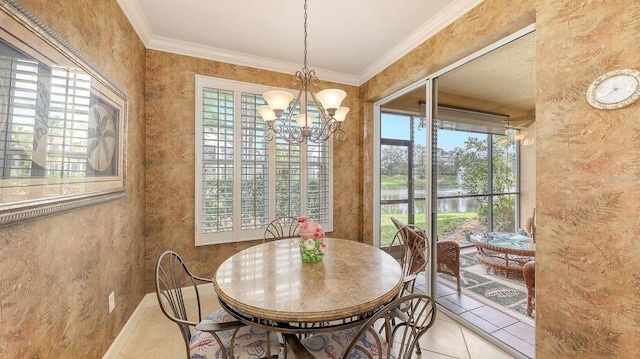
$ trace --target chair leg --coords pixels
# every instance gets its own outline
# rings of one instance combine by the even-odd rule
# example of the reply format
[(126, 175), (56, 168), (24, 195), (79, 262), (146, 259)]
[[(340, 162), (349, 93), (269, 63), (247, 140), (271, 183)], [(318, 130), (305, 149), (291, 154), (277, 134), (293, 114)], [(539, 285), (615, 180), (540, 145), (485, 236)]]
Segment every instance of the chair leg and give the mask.
[(460, 275), (458, 272), (457, 279), (457, 292), (460, 293), (461, 291), (460, 276)]

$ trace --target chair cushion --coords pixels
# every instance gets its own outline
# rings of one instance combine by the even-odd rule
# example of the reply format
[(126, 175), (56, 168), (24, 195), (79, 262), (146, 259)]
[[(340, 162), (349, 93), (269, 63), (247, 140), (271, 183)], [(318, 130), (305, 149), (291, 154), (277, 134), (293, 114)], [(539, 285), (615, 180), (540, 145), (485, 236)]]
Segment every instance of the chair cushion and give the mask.
[[(233, 338), (233, 359), (250, 358), (268, 358), (268, 342), (271, 347), (270, 352), (271, 356), (278, 356), (280, 349), (280, 344), (278, 340), (278, 334), (274, 333), (268, 334), (267, 330), (257, 328), (249, 326), (243, 326), (236, 332), (232, 330), (217, 332), (228, 356)], [(211, 333), (196, 330), (191, 337), (190, 342), (190, 355), (191, 359), (221, 359), (225, 357), (222, 354), (218, 343)], [(233, 321), (236, 319), (223, 310), (212, 313), (201, 322), (210, 321), (216, 323)]]
[[(301, 340), (306, 349), (316, 358), (343, 358), (346, 350), (359, 328), (353, 328), (336, 332), (316, 334)], [(350, 359), (356, 359), (374, 357), (378, 357), (378, 353), (382, 352), (382, 357), (386, 357), (388, 350), (388, 344), (383, 338), (377, 335), (381, 343), (380, 348), (376, 343), (375, 334), (368, 330), (358, 341), (358, 348), (354, 349), (348, 357)], [(287, 357), (295, 357), (292, 351), (288, 349)], [(363, 348), (370, 353), (367, 355), (359, 349)], [(395, 358), (392, 354), (390, 358)]]

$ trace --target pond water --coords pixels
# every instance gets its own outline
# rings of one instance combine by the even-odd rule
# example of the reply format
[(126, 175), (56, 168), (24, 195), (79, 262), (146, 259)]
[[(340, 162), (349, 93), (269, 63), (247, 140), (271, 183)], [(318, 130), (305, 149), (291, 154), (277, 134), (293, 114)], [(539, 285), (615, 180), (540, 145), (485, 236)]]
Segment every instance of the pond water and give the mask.
[[(478, 203), (472, 198), (442, 198), (437, 201), (438, 213), (459, 212), (475, 212), (479, 207)], [(406, 187), (401, 187), (395, 186), (381, 189), (381, 200), (391, 200), (406, 199), (408, 191)], [(408, 208), (407, 204), (388, 204), (381, 206), (382, 213), (398, 213), (407, 214)], [(438, 196), (455, 195), (460, 195), (459, 189), (455, 188), (446, 188), (438, 187)], [(416, 201), (415, 213), (422, 213), (424, 206), (424, 200)], [(415, 198), (425, 198), (425, 189), (416, 189)]]

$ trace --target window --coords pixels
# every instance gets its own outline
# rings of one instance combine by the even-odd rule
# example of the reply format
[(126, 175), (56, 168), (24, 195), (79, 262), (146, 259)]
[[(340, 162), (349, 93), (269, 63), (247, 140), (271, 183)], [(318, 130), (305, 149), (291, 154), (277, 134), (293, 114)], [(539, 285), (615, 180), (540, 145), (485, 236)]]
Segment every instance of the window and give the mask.
[(320, 223), (327, 232), (332, 230), (332, 178), (331, 141), (320, 144), (297, 145), (286, 143), (278, 137), (271, 141), (264, 140), (263, 134), (267, 127), (256, 108), (266, 103), (260, 94), (271, 89), (263, 86), (206, 77), (196, 76), (196, 187), (195, 191), (196, 215), (196, 245), (201, 245), (249, 240), (262, 238), (264, 230), (270, 221), (278, 217), (306, 215), (311, 219)]

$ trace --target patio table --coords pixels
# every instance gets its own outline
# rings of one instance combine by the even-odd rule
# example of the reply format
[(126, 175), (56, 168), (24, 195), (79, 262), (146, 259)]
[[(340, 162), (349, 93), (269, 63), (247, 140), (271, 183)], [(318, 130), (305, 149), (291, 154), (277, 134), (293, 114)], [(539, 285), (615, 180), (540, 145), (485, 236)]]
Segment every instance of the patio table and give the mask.
[(531, 238), (519, 234), (503, 232), (489, 232), (489, 233), (478, 235), (471, 235), (470, 240), (474, 245), (478, 251), (477, 258), (479, 262), (494, 268), (504, 271), (506, 277), (512, 272), (522, 273), (523, 265), (535, 258), (535, 244)]

